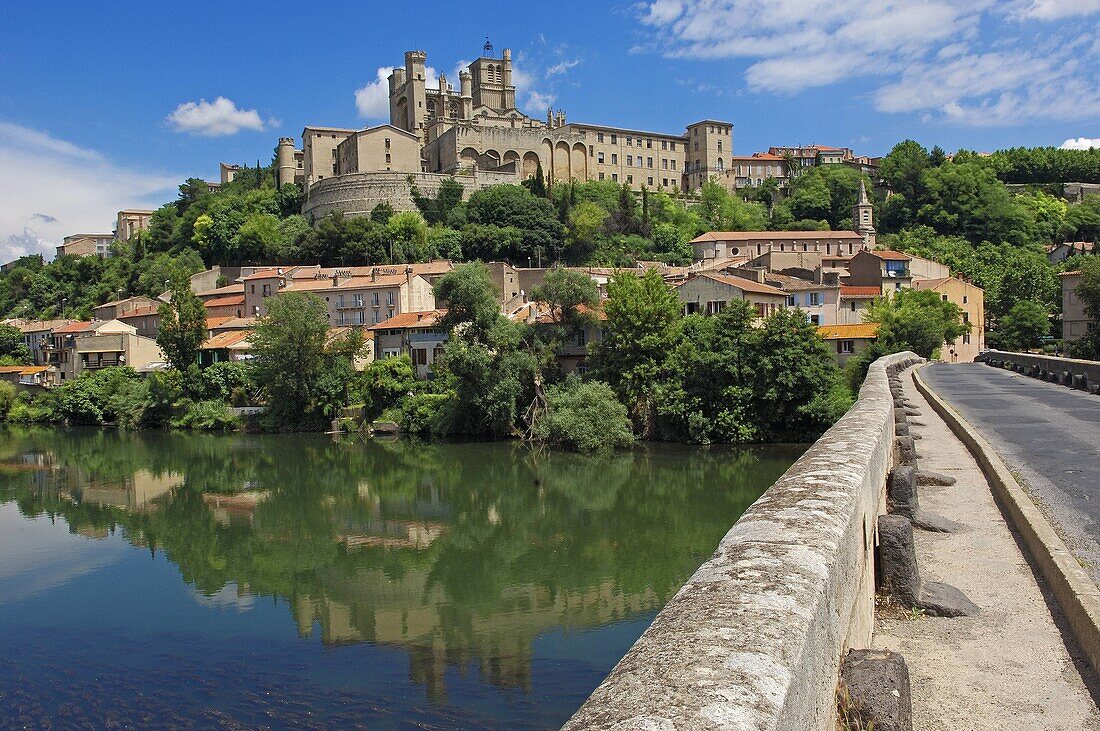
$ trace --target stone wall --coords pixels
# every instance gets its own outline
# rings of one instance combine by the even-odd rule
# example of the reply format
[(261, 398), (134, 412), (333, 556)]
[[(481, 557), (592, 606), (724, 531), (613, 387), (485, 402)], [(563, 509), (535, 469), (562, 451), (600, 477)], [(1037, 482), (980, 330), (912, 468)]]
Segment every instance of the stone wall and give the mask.
[(986, 362), (990, 365), (1007, 368), (1029, 376), (1095, 393), (1100, 393), (1100, 361), (1095, 361), (992, 350), (986, 355)]
[[(378, 203), (387, 202), (397, 211), (417, 210), (411, 198), (410, 176), (423, 196), (432, 197), (436, 195), (442, 182), (452, 176), (429, 173), (417, 173), (380, 171), (349, 174), (321, 180), (310, 186), (302, 210), (302, 214), (316, 223), (331, 212), (340, 212), (347, 216), (368, 216)], [(468, 198), (471, 193), (483, 187), (500, 184), (514, 184), (519, 182), (516, 175), (479, 171), (475, 171), (471, 174), (455, 175), (455, 180), (464, 186), (463, 197)]]
[(864, 648), (870, 643), (874, 606), (874, 556), (877, 516), (885, 512), (885, 480), (893, 459), (894, 419), (886, 369), (898, 369), (921, 360), (911, 352), (884, 357), (873, 363), (854, 407), (804, 454), (733, 526), (711, 558), (699, 568), (568, 723), (564, 729), (716, 729), (825, 731), (833, 728), (836, 683), (841, 658), (848, 648)]

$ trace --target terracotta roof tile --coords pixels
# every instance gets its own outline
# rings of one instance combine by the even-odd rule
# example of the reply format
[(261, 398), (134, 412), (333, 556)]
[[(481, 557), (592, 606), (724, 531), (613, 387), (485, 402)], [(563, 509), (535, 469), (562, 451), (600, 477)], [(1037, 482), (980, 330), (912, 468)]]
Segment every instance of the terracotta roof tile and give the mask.
[(740, 277), (731, 275), (723, 275), (711, 272), (704, 272), (695, 275), (686, 280), (690, 282), (694, 277), (705, 277), (728, 285), (744, 291), (760, 294), (781, 296), (785, 298), (786, 294), (781, 290), (771, 286)]
[(425, 328), (435, 326), (439, 319), (445, 314), (447, 310), (435, 310), (431, 311), (406, 312), (397, 314), (383, 322), (371, 326), (367, 329), (377, 331), (415, 327)]
[(872, 298), (881, 296), (882, 292), (880, 286), (867, 286), (841, 285), (840, 292), (841, 297), (852, 298)]
[(817, 331), (825, 340), (848, 339), (872, 339), (876, 337), (879, 323), (860, 323), (858, 324), (839, 324), (819, 326)]

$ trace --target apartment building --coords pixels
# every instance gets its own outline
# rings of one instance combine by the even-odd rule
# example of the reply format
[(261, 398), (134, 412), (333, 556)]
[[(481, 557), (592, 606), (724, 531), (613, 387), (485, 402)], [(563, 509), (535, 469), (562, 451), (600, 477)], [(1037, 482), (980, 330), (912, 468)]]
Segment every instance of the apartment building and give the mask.
[(971, 330), (949, 343), (945, 343), (940, 352), (940, 360), (946, 362), (972, 362), (979, 352), (985, 349), (985, 329), (984, 290), (976, 285), (956, 277), (947, 276), (931, 279), (915, 279), (912, 283), (913, 289), (933, 291), (940, 295), (942, 300), (956, 304), (962, 310), (963, 324), (969, 324)]
[(1081, 271), (1068, 271), (1059, 274), (1061, 282), (1063, 309), (1063, 340), (1066, 346), (1086, 335), (1091, 327), (1095, 327), (1096, 323), (1089, 318), (1086, 312), (1084, 303), (1076, 293), (1076, 289), (1081, 281)]
[(265, 299), (286, 292), (309, 292), (323, 299), (328, 307), (330, 326), (367, 326), (381, 323), (398, 314), (434, 309), (435, 301), (429, 276), (441, 266), (437, 261), (425, 264), (341, 268), (301, 267), (275, 268), (257, 272), (243, 278), (246, 316), (264, 316), (267, 312)]
[(111, 256), (111, 248), (114, 243), (115, 238), (113, 233), (80, 233), (64, 237), (62, 244), (56, 247), (56, 256), (97, 256), (104, 258)]
[(752, 306), (757, 318), (767, 317), (786, 306), (787, 294), (778, 288), (742, 277), (707, 272), (689, 276), (683, 283), (674, 287), (686, 314), (717, 315), (728, 306), (731, 301), (740, 300), (746, 301)]

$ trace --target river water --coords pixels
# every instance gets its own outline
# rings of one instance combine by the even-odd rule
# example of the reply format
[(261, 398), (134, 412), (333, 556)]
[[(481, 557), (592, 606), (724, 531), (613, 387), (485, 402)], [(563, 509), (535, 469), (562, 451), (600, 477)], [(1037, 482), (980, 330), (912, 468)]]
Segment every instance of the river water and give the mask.
[(335, 442), (320, 436), (203, 435), (38, 429), (0, 431), (0, 727), (285, 728), (554, 728), (566, 720), (616, 663), (745, 509), (799, 456), (802, 446), (743, 449), (652, 445), (602, 459), (536, 451), (514, 443)]

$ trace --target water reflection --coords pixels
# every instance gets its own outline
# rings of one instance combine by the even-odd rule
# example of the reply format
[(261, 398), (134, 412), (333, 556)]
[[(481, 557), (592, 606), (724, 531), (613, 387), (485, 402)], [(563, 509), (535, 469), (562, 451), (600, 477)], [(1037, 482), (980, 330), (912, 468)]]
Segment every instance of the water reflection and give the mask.
[[(551, 696), (567, 685), (569, 698), (582, 698), (598, 680), (598, 672), (572, 683), (567, 667), (544, 688), (534, 687), (532, 667), (539, 659), (539, 638), (558, 632), (574, 633), (651, 616), (710, 553), (732, 521), (797, 457), (800, 449), (706, 450), (660, 446), (600, 459), (564, 454), (536, 454), (515, 444), (335, 443), (316, 437), (230, 436), (29, 430), (4, 433), (0, 454), (0, 502), (14, 502), (23, 516), (47, 515), (86, 537), (118, 539), (169, 559), (210, 611), (248, 612), (262, 596), (288, 606), (301, 638), (316, 636), (330, 649), (361, 643), (398, 649), (407, 659), (407, 673), (433, 703), (463, 707), (467, 700), (449, 691), (450, 669), (470, 673), (489, 686)], [(623, 644), (592, 642), (584, 660), (604, 673), (616, 662)], [(560, 722), (569, 713), (549, 699)]]

